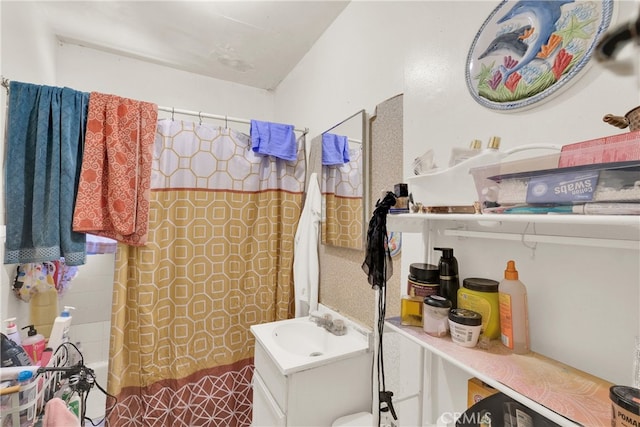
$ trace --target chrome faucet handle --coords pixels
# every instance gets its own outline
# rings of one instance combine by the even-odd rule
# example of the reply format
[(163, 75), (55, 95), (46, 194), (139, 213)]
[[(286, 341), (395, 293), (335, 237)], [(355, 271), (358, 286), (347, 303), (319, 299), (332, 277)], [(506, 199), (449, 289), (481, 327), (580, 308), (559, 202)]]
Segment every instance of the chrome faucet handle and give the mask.
[(326, 326), (331, 324), (332, 322), (332, 317), (330, 313), (322, 313), (318, 311), (315, 311), (309, 314), (309, 316), (310, 320), (316, 323), (320, 326)]
[(334, 335), (338, 335), (339, 336), (344, 335), (347, 333), (347, 329), (343, 319), (335, 319), (332, 324), (331, 331)]

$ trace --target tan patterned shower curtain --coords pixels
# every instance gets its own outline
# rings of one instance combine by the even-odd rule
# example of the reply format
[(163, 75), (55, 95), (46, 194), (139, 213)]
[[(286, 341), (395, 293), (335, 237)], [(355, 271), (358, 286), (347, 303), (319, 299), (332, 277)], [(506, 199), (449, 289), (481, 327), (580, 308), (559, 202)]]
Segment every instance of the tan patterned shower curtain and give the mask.
[[(254, 154), (247, 135), (212, 125), (162, 120), (158, 124), (154, 154), (148, 244), (143, 247), (132, 247), (120, 244), (117, 252), (112, 321), (108, 391), (118, 399), (108, 418), (108, 426), (249, 426), (251, 419), (253, 356), (254, 341), (249, 331), (250, 325), (288, 318), (293, 314), (293, 283), (292, 272), (295, 229), (300, 215), (305, 178), (304, 139), (298, 140), (298, 161), (292, 162)], [(114, 402), (108, 398), (107, 411)]]

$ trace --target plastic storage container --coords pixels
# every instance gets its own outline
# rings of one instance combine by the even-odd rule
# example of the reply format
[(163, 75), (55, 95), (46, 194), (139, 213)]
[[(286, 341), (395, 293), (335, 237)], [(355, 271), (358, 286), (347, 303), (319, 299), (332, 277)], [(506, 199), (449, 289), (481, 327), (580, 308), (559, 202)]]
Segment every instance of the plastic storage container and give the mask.
[(438, 266), (430, 264), (418, 263), (412, 263), (410, 266), (410, 272), (408, 278), (407, 291), (407, 295), (414, 297), (419, 297), (423, 298), (432, 295), (438, 294), (440, 290), (439, 271)]
[(640, 137), (612, 139), (616, 136), (562, 147), (561, 152), (546, 155), (482, 165), (470, 169), (477, 193), (477, 197), (484, 209), (501, 205), (527, 203), (532, 204), (554, 203), (640, 201), (640, 190), (633, 185), (640, 166)]
[(449, 331), (448, 316), (451, 306), (451, 302), (443, 297), (436, 295), (431, 295), (424, 298), (423, 316), (423, 328), (424, 332), (432, 336), (438, 337), (442, 337), (447, 335)]
[(481, 337), (485, 337), (489, 339), (496, 339), (500, 337), (500, 323), (499, 300), (498, 292), (499, 282), (494, 280), (482, 278), (464, 278), (463, 285), (458, 291), (458, 307), (478, 312), (482, 315), (482, 326)]
[(611, 413), (612, 411), (612, 416), (611, 425), (618, 427), (635, 427), (640, 426), (640, 389), (617, 385), (610, 388), (610, 397), (612, 404)]
[(482, 326), (482, 317), (479, 313), (465, 309), (452, 309), (449, 313), (449, 325), (452, 341), (464, 347), (476, 347)]

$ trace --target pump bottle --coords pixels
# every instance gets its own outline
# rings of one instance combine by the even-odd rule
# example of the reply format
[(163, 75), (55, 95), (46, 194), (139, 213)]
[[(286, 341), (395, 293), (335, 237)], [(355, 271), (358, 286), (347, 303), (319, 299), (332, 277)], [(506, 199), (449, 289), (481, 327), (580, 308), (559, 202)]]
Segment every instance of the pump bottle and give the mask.
[(69, 310), (76, 308), (69, 306), (64, 306), (64, 309), (59, 316), (55, 318), (52, 329), (51, 334), (49, 338), (48, 346), (51, 347), (54, 353), (57, 351), (59, 346), (69, 341), (69, 332), (72, 318)]
[(22, 346), (33, 362), (37, 364), (42, 357), (43, 352), (45, 348), (45, 338), (41, 333), (40, 335), (32, 324), (22, 328), (23, 329), (28, 329), (27, 338), (22, 341)]
[(6, 334), (8, 338), (14, 342), (19, 345), (21, 345), (21, 338), (20, 333), (18, 330), (16, 323), (15, 324), (16, 319), (14, 316), (13, 318), (9, 318), (4, 321), (7, 322), (6, 329)]
[(454, 257), (452, 248), (435, 248), (433, 250), (442, 251), (442, 255), (439, 261), (438, 266), (439, 271), (440, 293), (441, 296), (452, 302), (452, 309), (457, 308), (457, 295), (459, 287), (459, 280), (457, 259)]
[(527, 354), (530, 350), (530, 344), (527, 301), (527, 293), (525, 285), (519, 280), (519, 276), (515, 266), (515, 261), (509, 260), (504, 274), (504, 278), (499, 285), (499, 301), (501, 336), (501, 340), (503, 344), (517, 354)]

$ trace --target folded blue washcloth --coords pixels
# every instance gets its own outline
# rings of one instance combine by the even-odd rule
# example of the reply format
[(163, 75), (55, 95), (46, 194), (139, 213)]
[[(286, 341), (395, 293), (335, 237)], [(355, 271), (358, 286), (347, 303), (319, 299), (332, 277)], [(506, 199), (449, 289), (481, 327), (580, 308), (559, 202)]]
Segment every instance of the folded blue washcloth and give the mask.
[(328, 133), (324, 133), (322, 136), (322, 165), (335, 165), (347, 163), (350, 161), (348, 138), (345, 136)]
[(255, 153), (277, 157), (289, 161), (293, 161), (297, 160), (297, 152), (298, 152), (296, 139), (294, 133), (294, 126), (291, 125), (251, 120), (251, 128), (250, 133), (252, 144), (252, 148)]

